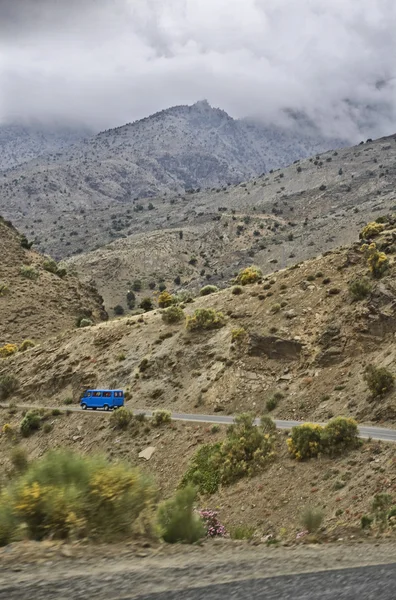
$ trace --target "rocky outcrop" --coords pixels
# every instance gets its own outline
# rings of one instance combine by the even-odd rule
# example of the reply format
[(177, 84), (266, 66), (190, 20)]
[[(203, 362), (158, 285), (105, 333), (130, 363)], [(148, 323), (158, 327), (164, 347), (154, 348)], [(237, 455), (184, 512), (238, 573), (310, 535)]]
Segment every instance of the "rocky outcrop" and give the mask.
[(284, 360), (298, 360), (300, 357), (302, 349), (302, 344), (297, 340), (282, 339), (282, 338), (275, 336), (261, 336), (257, 334), (250, 334), (248, 353), (252, 356), (266, 356), (271, 359)]

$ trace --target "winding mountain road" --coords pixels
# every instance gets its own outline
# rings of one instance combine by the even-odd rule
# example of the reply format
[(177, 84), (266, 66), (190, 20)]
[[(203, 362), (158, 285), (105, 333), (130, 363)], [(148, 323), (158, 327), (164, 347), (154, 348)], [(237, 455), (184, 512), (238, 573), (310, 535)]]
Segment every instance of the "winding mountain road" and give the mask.
[[(194, 414), (182, 413), (171, 413), (172, 420), (189, 422), (224, 425), (228, 425), (234, 423), (234, 416)], [(359, 428), (359, 437), (365, 439), (370, 439), (389, 442), (396, 442), (396, 430), (368, 425), (361, 425)], [(16, 405), (20, 409), (26, 409), (43, 408), (51, 410), (56, 408), (63, 411), (82, 412), (81, 407), (60, 407), (29, 405)], [(274, 419), (275, 424), (278, 429), (287, 429), (307, 423), (307, 421), (279, 420)], [(136, 414), (143, 414), (148, 417), (152, 416), (154, 411), (147, 409), (137, 409), (127, 406), (127, 408), (132, 410)], [(96, 414), (107, 415), (112, 413), (99, 410), (97, 411), (91, 411)], [(0, 403), (0, 408), (8, 408), (8, 406)], [(256, 419), (256, 424), (260, 424), (260, 419)], [(321, 425), (325, 425), (325, 423), (317, 423)]]

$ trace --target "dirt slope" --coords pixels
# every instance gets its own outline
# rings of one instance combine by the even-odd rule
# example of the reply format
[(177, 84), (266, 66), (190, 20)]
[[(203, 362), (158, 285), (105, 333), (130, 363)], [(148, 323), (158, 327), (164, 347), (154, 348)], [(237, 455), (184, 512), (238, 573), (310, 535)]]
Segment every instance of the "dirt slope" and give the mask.
[[(76, 318), (84, 312), (92, 313), (93, 321), (99, 321), (106, 317), (101, 298), (96, 290), (80, 283), (76, 276), (68, 275), (61, 277), (45, 270), (46, 258), (36, 252), (22, 247), (20, 234), (11, 225), (0, 218), (0, 285), (4, 286), (0, 296), (0, 347), (7, 343), (19, 343), (26, 339), (32, 339), (37, 342), (75, 326)], [(30, 274), (34, 279), (23, 275), (23, 270), (30, 266)]]

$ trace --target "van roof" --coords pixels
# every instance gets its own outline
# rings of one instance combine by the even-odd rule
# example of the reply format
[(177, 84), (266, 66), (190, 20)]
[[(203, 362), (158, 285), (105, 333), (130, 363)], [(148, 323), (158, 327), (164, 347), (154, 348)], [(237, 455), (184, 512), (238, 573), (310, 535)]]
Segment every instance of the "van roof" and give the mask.
[(86, 389), (85, 391), (106, 391), (115, 392), (113, 391), (119, 392), (123, 392), (123, 390), (122, 389), (118, 389), (102, 388), (97, 388), (93, 389)]

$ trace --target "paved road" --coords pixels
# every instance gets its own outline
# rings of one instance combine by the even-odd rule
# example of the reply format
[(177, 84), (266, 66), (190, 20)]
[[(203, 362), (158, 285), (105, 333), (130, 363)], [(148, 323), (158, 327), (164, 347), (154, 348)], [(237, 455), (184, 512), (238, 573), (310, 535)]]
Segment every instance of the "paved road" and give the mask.
[[(231, 416), (176, 413), (172, 413), (172, 419), (187, 422), (192, 422), (225, 425), (233, 423), (235, 417)], [(359, 435), (361, 438), (385, 441), (390, 442), (396, 442), (396, 429), (394, 430), (385, 428), (361, 425), (359, 428)], [(295, 426), (303, 424), (303, 421), (284, 420), (274, 420), (278, 429), (290, 429)], [(57, 408), (61, 410), (68, 410), (74, 412), (82, 412), (80, 407), (42, 407), (49, 409)], [(149, 417), (153, 415), (153, 410), (137, 409), (131, 409), (136, 413), (142, 413)], [(21, 409), (39, 408), (37, 405), (16, 405)], [(102, 411), (88, 411), (93, 413), (108, 416), (110, 413)], [(7, 405), (0, 405), (0, 408), (7, 408)], [(256, 424), (259, 424), (260, 420), (256, 418)]]
[[(390, 565), (358, 568), (288, 576), (282, 576), (265, 579), (254, 579), (173, 592), (169, 591), (141, 596), (137, 598), (144, 600), (290, 600), (396, 600), (396, 564)], [(137, 596), (122, 596), (123, 600), (132, 600)]]
[[(141, 576), (137, 571), (120, 570), (116, 573), (107, 573), (105, 567), (103, 573), (75, 573), (72, 568), (69, 574), (49, 579), (34, 578), (4, 585), (0, 590), (0, 600), (193, 600), (396, 600), (396, 564), (383, 565), (325, 571), (321, 571), (314, 573), (276, 576), (267, 578), (252, 578), (230, 581), (226, 583), (199, 586), (198, 582), (193, 583), (188, 581), (183, 586), (162, 584), (161, 591), (150, 594), (150, 583), (143, 587), (139, 584)], [(178, 591), (172, 591), (172, 587), (179, 587)], [(175, 573), (177, 582), (178, 569)]]

